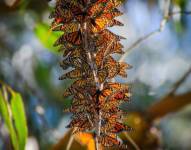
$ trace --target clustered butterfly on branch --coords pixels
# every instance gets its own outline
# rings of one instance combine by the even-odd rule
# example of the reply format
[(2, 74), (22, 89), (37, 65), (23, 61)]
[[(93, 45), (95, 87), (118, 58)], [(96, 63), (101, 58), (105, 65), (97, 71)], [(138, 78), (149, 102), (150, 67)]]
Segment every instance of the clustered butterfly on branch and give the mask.
[(51, 28), (54, 31), (63, 31), (63, 35), (55, 42), (54, 46), (60, 46), (60, 50), (63, 51), (64, 60), (60, 63), (61, 67), (65, 70), (71, 67), (74, 69), (66, 73), (60, 77), (61, 80), (66, 79), (76, 79), (73, 83), (64, 93), (64, 97), (73, 96), (72, 104), (68, 111), (73, 114), (70, 123), (67, 127), (75, 129), (73, 133), (85, 132), (89, 132), (93, 134), (95, 138), (97, 149), (101, 146), (111, 147), (112, 146), (117, 146), (121, 147), (125, 145), (118, 140), (118, 134), (123, 131), (129, 131), (133, 129), (121, 122), (124, 112), (118, 108), (122, 102), (128, 102), (130, 98), (130, 92), (129, 85), (110, 81), (118, 75), (123, 77), (127, 77), (126, 70), (131, 66), (123, 62), (117, 62), (110, 54), (124, 54), (123, 47), (119, 40), (126, 39), (109, 31), (106, 27), (121, 26), (124, 24), (114, 19), (123, 14), (116, 8), (121, 5), (121, 1), (117, 0), (57, 0), (55, 10), (51, 13), (50, 18), (54, 18)]

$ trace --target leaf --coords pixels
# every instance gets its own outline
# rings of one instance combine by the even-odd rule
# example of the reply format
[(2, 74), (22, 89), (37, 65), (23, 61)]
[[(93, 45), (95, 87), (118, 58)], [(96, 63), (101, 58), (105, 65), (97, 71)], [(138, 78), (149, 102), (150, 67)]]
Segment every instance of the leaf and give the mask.
[(81, 145), (85, 145), (87, 148), (87, 150), (95, 150), (95, 144), (94, 139), (92, 135), (93, 134), (85, 133), (79, 133), (75, 135), (76, 142), (77, 140)]
[(40, 24), (37, 24), (34, 30), (34, 32), (37, 37), (43, 45), (46, 48), (51, 52), (56, 54), (57, 52), (58, 54), (58, 48), (54, 47), (53, 46), (53, 45), (57, 39), (61, 36), (61, 32), (53, 32), (51, 31), (49, 26), (48, 25), (43, 23), (38, 23)]
[(13, 146), (15, 150), (19, 150), (18, 140), (16, 134), (16, 133), (13, 126), (11, 116), (9, 109), (9, 105), (7, 101), (3, 96), (2, 92), (0, 90), (0, 112), (5, 122), (5, 124), (9, 132)]
[[(10, 135), (11, 140), (14, 150), (24, 150), (25, 148), (26, 140), (28, 135), (27, 122), (25, 117), (25, 113), (24, 106), (23, 104), (21, 95), (12, 90), (9, 86), (2, 84), (3, 85), (1, 89), (0, 90), (0, 114), (1, 114), (4, 121), (5, 125), (7, 128)], [(8, 95), (10, 95), (10, 99), (9, 100)]]
[(19, 150), (24, 150), (25, 146), (28, 133), (27, 126), (27, 122), (25, 116), (25, 112), (23, 103), (21, 95), (18, 93), (12, 93), (11, 104), (12, 116), (15, 123), (15, 127), (17, 132), (19, 143)]

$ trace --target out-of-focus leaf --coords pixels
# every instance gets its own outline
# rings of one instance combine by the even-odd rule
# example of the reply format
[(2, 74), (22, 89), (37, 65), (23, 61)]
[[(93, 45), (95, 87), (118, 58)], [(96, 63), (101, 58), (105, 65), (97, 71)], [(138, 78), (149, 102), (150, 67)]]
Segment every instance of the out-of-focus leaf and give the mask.
[(23, 103), (21, 95), (18, 93), (13, 93), (11, 101), (11, 107), (13, 120), (14, 120), (17, 133), (19, 142), (19, 148), (20, 150), (24, 150), (25, 146), (28, 133), (27, 126), (27, 124), (25, 116), (25, 112)]
[(50, 70), (51, 72), (51, 67), (48, 65), (40, 61), (37, 63), (37, 65), (35, 69), (35, 77), (37, 81), (38, 84), (39, 82), (39, 86), (47, 91), (50, 91), (51, 90), (52, 82), (51, 84), (51, 79), (50, 74), (51, 74)]
[[(2, 90), (0, 88), (0, 112), (7, 128), (9, 132), (10, 136), (14, 149), (15, 150), (24, 150), (28, 133), (27, 124), (25, 116), (24, 106), (23, 104), (21, 95), (12, 90), (11, 88), (5, 85), (3, 85)], [(8, 94), (9, 95), (11, 96), (9, 100)], [(10, 100), (10, 104), (9, 102)]]
[(93, 134), (84, 133), (80, 133), (75, 135), (75, 139), (82, 145), (86, 146), (87, 148), (87, 150), (95, 150), (95, 144), (94, 139), (92, 135)]
[(0, 92), (0, 112), (7, 128), (9, 132), (13, 146), (15, 150), (19, 150), (18, 140), (16, 134), (15, 130), (14, 129), (11, 117), (9, 105), (7, 101), (7, 99), (6, 101), (3, 95), (1, 90)]
[(173, 2), (177, 5), (181, 7), (181, 8), (185, 8), (186, 5), (188, 1), (186, 0), (174, 0)]
[(37, 24), (34, 30), (34, 32), (37, 37), (41, 42), (45, 48), (48, 48), (46, 49), (50, 50), (50, 52), (56, 53), (58, 52), (58, 48), (54, 47), (53, 46), (54, 42), (58, 39), (61, 34), (61, 32), (53, 32), (50, 30), (50, 26), (42, 23), (38, 23), (40, 24)]

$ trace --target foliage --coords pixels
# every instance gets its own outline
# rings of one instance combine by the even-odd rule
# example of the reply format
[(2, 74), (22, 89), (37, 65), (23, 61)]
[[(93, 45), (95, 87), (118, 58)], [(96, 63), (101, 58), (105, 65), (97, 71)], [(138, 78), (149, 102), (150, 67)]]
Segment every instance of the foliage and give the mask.
[(58, 53), (57, 49), (51, 45), (53, 45), (53, 44), (61, 34), (58, 32), (54, 32), (53, 34), (49, 27), (50, 26), (44, 23), (39, 23), (37, 24), (36, 25), (34, 31), (34, 32), (36, 36), (43, 45), (43, 46), (48, 49), (46, 50), (50, 50), (50, 52), (52, 52), (56, 54), (57, 53)]
[(2, 84), (2, 88), (0, 90), (0, 112), (6, 126), (9, 132), (12, 143), (15, 150), (24, 150), (27, 138), (28, 133), (27, 124), (26, 120), (24, 107), (22, 98), (20, 94), (14, 91), (8, 86), (4, 84)]

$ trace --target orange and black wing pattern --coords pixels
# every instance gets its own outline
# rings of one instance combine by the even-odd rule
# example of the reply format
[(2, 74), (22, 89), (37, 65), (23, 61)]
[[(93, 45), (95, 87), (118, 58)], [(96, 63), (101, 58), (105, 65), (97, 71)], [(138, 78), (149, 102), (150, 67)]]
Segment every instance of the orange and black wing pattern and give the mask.
[[(125, 38), (110, 31), (108, 28), (115, 26), (123, 26), (123, 23), (117, 20), (117, 17), (122, 15), (118, 8), (122, 3), (120, 0), (56, 0), (55, 10), (50, 14), (50, 18), (53, 19), (51, 30), (56, 32), (59, 31), (63, 33), (55, 42), (54, 46), (59, 46), (59, 50), (63, 53), (63, 59), (60, 63), (60, 65), (65, 71), (63, 75), (59, 78), (61, 80), (68, 79), (72, 80), (72, 84), (64, 91), (63, 96), (72, 99), (70, 107), (64, 111), (72, 113), (71, 122), (66, 126), (69, 128), (75, 128), (74, 133), (86, 132), (94, 134), (101, 145), (107, 147), (122, 147), (124, 146), (122, 142), (118, 140), (118, 133), (125, 131), (127, 132), (132, 131), (132, 128), (122, 123), (122, 117), (125, 112), (120, 109), (120, 105), (125, 102), (129, 102), (131, 95), (129, 84), (125, 83), (111, 82), (115, 77), (119, 76), (127, 78), (127, 74), (126, 70), (131, 68), (131, 66), (124, 62), (120, 62), (112, 56), (115, 54), (124, 55), (123, 46), (120, 41), (125, 39)], [(98, 125), (100, 129), (98, 133)]]

